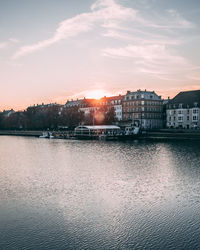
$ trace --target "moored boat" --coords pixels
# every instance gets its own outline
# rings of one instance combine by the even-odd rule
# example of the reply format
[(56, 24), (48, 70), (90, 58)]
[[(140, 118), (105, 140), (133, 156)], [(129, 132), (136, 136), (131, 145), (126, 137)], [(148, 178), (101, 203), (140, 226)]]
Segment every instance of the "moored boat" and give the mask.
[(133, 140), (138, 138), (139, 137), (140, 127), (135, 127), (137, 126), (132, 127), (132, 126), (130, 127), (126, 127), (124, 132), (123, 132), (117, 136), (118, 140)]

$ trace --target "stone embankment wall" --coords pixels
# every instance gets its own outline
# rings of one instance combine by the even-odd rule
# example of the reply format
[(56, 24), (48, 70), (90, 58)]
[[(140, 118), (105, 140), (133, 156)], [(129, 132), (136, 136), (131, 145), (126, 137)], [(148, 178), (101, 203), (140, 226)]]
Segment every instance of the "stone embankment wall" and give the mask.
[[(194, 140), (200, 140), (200, 130), (192, 131), (183, 130), (185, 131), (176, 130), (178, 131), (172, 130), (163, 130), (165, 129), (158, 131), (148, 131), (139, 135), (138, 139), (160, 140), (185, 140), (189, 139)], [(1, 130), (0, 132), (0, 136), (2, 135), (21, 136), (32, 136), (39, 137), (41, 134), (42, 136), (43, 131), (24, 131), (6, 130)], [(54, 134), (56, 138), (66, 139), (70, 139), (71, 138), (71, 134), (68, 133), (70, 132), (56, 132), (55, 130)]]
[(10, 131), (6, 130), (2, 130), (1, 132), (0, 130), (0, 135), (8, 135), (23, 136), (40, 136), (42, 133), (42, 131), (22, 131), (8, 130)]
[(140, 138), (145, 139), (158, 139), (175, 140), (182, 140), (189, 139), (196, 140), (200, 140), (200, 131), (191, 131), (193, 132), (187, 131), (189, 132), (185, 131), (184, 132), (180, 131), (162, 131), (150, 131), (146, 133), (141, 135)]

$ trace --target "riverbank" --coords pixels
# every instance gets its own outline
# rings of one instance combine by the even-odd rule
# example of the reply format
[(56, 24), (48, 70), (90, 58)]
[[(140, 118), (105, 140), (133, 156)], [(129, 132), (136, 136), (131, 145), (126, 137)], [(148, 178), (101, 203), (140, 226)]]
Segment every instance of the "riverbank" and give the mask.
[(39, 137), (42, 133), (44, 131), (25, 131), (9, 130), (1, 130), (0, 133), (0, 135), (4, 135), (17, 136), (30, 136)]
[(200, 131), (181, 131), (177, 132), (168, 130), (169, 131), (154, 131), (146, 132), (145, 134), (141, 134), (139, 137), (141, 138), (139, 139), (159, 140), (200, 140)]
[[(153, 131), (147, 131), (140, 134), (137, 137), (138, 140), (144, 139), (145, 140), (194, 140), (200, 140), (200, 131), (192, 130), (185, 130), (161, 129), (163, 130)], [(19, 136), (29, 136), (38, 137), (42, 135), (43, 131), (25, 131), (7, 130), (0, 130), (0, 135)], [(72, 133), (56, 131), (52, 133), (55, 135), (55, 138), (65, 139), (69, 139), (72, 137)]]

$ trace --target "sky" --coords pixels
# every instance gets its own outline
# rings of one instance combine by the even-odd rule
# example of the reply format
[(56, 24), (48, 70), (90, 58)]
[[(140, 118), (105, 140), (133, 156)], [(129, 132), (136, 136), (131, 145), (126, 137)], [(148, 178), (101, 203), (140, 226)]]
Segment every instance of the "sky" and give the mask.
[(54, 0), (0, 0), (0, 110), (12, 108), (16, 110), (24, 109), (28, 106), (34, 104), (55, 102), (63, 104), (69, 99), (73, 99), (85, 97), (96, 97), (125, 94), (127, 90), (134, 91), (141, 89), (153, 90), (164, 98), (173, 97), (180, 91), (200, 89), (200, 0), (194, 0)]

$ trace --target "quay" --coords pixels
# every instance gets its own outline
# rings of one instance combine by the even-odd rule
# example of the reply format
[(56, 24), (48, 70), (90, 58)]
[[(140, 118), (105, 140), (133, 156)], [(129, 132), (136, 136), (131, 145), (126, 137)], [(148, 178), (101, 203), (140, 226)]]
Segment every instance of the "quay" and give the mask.
[(141, 135), (137, 138), (139, 139), (150, 140), (200, 140), (200, 131), (194, 130), (183, 130), (165, 129), (160, 129), (162, 130), (154, 131), (148, 131), (145, 133), (139, 134)]
[(28, 136), (39, 137), (42, 133), (44, 131), (32, 131), (16, 130), (0, 130), (0, 135), (4, 135), (15, 136)]
[[(150, 131), (143, 131), (137, 135), (135, 136), (128, 136), (123, 138), (123, 140), (136, 140), (134, 139), (141, 140), (159, 140), (163, 141), (168, 140), (200, 140), (200, 131), (198, 130), (184, 130), (176, 129), (178, 130), (172, 129), (160, 129), (162, 130)], [(103, 134), (100, 135), (96, 134), (79, 134), (77, 137), (74, 131), (54, 131), (52, 133), (55, 139), (76, 139), (83, 140), (81, 139), (90, 140), (110, 140), (114, 141), (121, 140), (117, 135), (113, 134), (107, 135), (107, 136)], [(13, 136), (27, 136), (38, 137), (42, 135), (44, 131), (39, 131), (9, 130), (0, 130), (0, 136), (6, 135)]]

